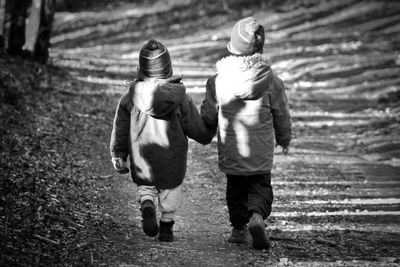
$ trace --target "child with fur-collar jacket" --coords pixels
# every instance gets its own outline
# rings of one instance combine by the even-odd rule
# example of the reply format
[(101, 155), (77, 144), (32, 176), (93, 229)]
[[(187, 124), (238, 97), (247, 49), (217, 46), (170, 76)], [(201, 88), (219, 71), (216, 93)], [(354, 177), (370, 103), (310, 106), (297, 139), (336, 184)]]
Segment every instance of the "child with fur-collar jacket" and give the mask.
[(227, 178), (226, 197), (230, 221), (233, 228), (228, 241), (236, 243), (245, 243), (248, 230), (251, 235), (254, 249), (267, 249), (271, 246), (265, 230), (265, 219), (270, 215), (273, 201), (273, 191), (271, 185), (271, 172), (273, 160), (274, 142), (283, 147), (283, 152), (287, 155), (289, 144), (291, 140), (291, 121), (287, 99), (282, 81), (272, 73), (269, 58), (262, 54), (264, 43), (264, 28), (252, 17), (247, 17), (237, 22), (232, 29), (231, 39), (227, 46), (231, 55), (220, 60), (216, 64), (217, 74), (208, 79), (206, 86), (206, 95), (201, 108), (202, 117), (210, 127), (218, 127), (218, 163), (220, 170), (226, 174)]
[[(131, 172), (133, 182), (137, 184), (136, 197), (141, 206), (143, 230), (147, 236), (157, 236), (160, 241), (173, 241), (174, 237), (173, 232), (174, 217), (180, 202), (181, 185), (186, 174), (188, 146), (188, 137), (204, 144), (210, 143), (215, 133), (206, 126), (192, 100), (186, 93), (186, 89), (180, 78), (172, 78), (172, 68), (169, 52), (163, 44), (153, 39), (144, 45), (139, 54), (138, 79), (132, 82), (128, 91), (120, 99), (116, 111), (110, 143), (110, 150), (114, 167), (119, 173)], [(155, 208), (157, 198), (161, 217), (158, 225)], [(130, 163), (127, 162), (128, 155)]]

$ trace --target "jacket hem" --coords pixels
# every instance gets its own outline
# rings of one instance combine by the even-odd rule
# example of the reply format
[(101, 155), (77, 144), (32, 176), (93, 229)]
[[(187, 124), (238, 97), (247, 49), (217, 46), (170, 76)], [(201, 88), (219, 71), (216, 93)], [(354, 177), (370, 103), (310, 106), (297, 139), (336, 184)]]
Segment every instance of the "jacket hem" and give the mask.
[(180, 181), (172, 183), (156, 183), (153, 181), (147, 181), (140, 179), (136, 179), (132, 177), (133, 182), (138, 186), (143, 186), (141, 185), (150, 186), (155, 186), (156, 188), (163, 189), (173, 189), (177, 187), (183, 183), (183, 179)]
[(220, 171), (228, 175), (248, 176), (253, 175), (257, 175), (271, 173), (271, 170), (273, 169), (268, 169), (257, 171), (243, 171), (229, 170), (219, 167)]

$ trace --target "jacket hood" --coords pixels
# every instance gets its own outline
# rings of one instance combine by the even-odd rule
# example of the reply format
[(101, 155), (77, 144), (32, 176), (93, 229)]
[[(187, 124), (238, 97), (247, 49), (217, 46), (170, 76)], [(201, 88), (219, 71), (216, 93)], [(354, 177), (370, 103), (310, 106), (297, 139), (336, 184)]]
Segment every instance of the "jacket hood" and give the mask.
[(154, 117), (160, 117), (168, 115), (172, 112), (177, 109), (184, 99), (186, 91), (185, 86), (181, 82), (181, 78), (160, 79), (150, 78), (151, 79), (137, 80), (132, 83), (130, 89), (134, 105), (142, 111)]
[(216, 65), (219, 79), (225, 84), (232, 88), (232, 94), (239, 99), (246, 100), (252, 100), (259, 99), (268, 90), (273, 86), (273, 74), (270, 65), (271, 65), (269, 57), (257, 53), (250, 56), (228, 56), (218, 61)]

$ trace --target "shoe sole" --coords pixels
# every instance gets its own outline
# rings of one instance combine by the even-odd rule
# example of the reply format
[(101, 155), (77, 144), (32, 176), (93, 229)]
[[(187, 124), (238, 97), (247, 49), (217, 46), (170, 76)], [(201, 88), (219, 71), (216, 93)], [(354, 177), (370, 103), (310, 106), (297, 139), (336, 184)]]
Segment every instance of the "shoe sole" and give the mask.
[(146, 207), (142, 210), (142, 214), (143, 222), (142, 220), (144, 234), (145, 233), (148, 236), (153, 237), (157, 235), (159, 231), (159, 228), (157, 222), (156, 213), (153, 207)]
[(249, 225), (249, 231), (252, 237), (253, 241), (253, 247), (256, 249), (269, 249), (270, 247), (270, 243), (265, 232), (265, 227), (262, 226), (262, 225), (255, 223)]
[(245, 233), (244, 232), (243, 236), (235, 236), (237, 235), (233, 236), (231, 235), (228, 239), (227, 241), (230, 243), (243, 244), (247, 243), (247, 237), (246, 239), (247, 234)]
[(174, 236), (172, 235), (166, 235), (160, 234), (158, 239), (160, 240), (158, 241), (171, 242), (174, 240)]

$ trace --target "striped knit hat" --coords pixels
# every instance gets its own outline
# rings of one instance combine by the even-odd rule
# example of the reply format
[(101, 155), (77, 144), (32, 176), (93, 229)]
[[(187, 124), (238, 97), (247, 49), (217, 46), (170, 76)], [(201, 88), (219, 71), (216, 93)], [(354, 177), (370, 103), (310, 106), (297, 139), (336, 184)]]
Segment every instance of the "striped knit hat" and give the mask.
[(236, 55), (249, 55), (253, 54), (262, 50), (265, 40), (265, 35), (263, 26), (257, 23), (253, 17), (247, 17), (237, 22), (234, 26), (232, 30), (230, 42), (227, 44), (227, 48), (230, 53)]
[(152, 39), (145, 44), (142, 48), (139, 54), (139, 59), (138, 74), (140, 78), (152, 77), (163, 78), (167, 78), (171, 77), (173, 72), (172, 69), (170, 56), (168, 51), (166, 47), (161, 43), (157, 41)]

